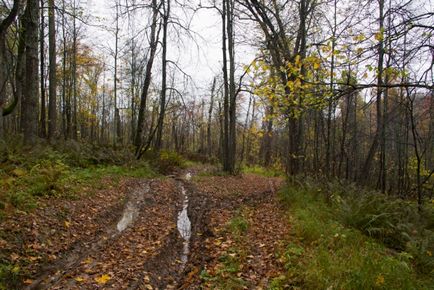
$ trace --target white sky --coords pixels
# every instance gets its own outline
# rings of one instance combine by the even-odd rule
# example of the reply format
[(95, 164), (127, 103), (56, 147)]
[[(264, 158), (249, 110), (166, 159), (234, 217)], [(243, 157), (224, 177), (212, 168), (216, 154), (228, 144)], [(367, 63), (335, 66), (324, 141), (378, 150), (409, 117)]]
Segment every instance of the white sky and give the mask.
[[(191, 76), (198, 91), (190, 92), (200, 97), (209, 98), (210, 85), (213, 77), (221, 72), (222, 55), (221, 46), (221, 17), (214, 9), (199, 9), (192, 19), (190, 28), (193, 32), (194, 40), (184, 34), (179, 37), (174, 33), (179, 28), (173, 25), (169, 29), (169, 38), (168, 59), (178, 62), (182, 70)], [(76, 0), (88, 9), (88, 14), (93, 15), (91, 23), (105, 26), (114, 29), (114, 0)], [(112, 65), (113, 60), (108, 51), (114, 49), (114, 35), (102, 28), (88, 27), (86, 33), (88, 42), (104, 56), (107, 64)], [(255, 55), (255, 47), (237, 45), (236, 50), (236, 60), (240, 67), (251, 62)], [(134, 28), (137, 32), (148, 24), (149, 16), (142, 13), (136, 16)], [(420, 6), (423, 11), (433, 11), (434, 0), (414, 0), (413, 5)], [(172, 14), (185, 22), (190, 19), (190, 15), (186, 15), (181, 9), (177, 8), (174, 0), (172, 0)], [(159, 72), (161, 68), (160, 59), (156, 59), (153, 75), (157, 83), (160, 76)], [(128, 27), (124, 26), (121, 36), (120, 48), (124, 45), (124, 40), (130, 37)], [(201, 1), (204, 5), (208, 0), (191, 0), (187, 3), (192, 7), (197, 7)], [(253, 35), (251, 28), (244, 25), (240, 30), (245, 35)], [(430, 64), (426, 60), (426, 55), (420, 55), (424, 59), (418, 60), (422, 67)], [(346, 6), (348, 0), (339, 1)], [(182, 75), (178, 73), (177, 80), (182, 79)], [(137, 1), (141, 3), (148, 3), (151, 1)], [(127, 18), (125, 15), (122, 19), (126, 23)], [(377, 24), (371, 28), (376, 31)], [(359, 73), (363, 74), (365, 70), (361, 69)]]
[[(190, 28), (193, 32), (194, 39), (187, 37), (185, 33), (179, 39), (175, 32), (178, 28), (173, 24), (169, 29), (169, 36), (168, 59), (177, 62), (184, 72), (191, 76), (195, 85), (200, 90), (195, 92), (200, 96), (206, 96), (211, 84), (213, 76), (219, 74), (221, 70), (222, 57), (221, 42), (221, 19), (219, 14), (214, 9), (200, 9), (195, 14), (191, 22)], [(91, 24), (107, 26), (112, 29), (115, 27), (114, 22), (115, 9), (113, 8), (114, 4), (114, 0), (78, 0), (84, 9), (86, 7), (88, 13), (93, 16), (90, 20)], [(114, 50), (114, 35), (102, 28), (94, 27), (87, 27), (86, 32), (86, 41), (102, 53), (109, 64), (113, 63), (107, 49)], [(255, 49), (247, 46), (238, 46), (236, 49), (236, 62), (244, 64), (250, 63), (253, 59), (255, 54)], [(176, 9), (176, 4), (172, 0), (172, 14), (185, 22), (190, 18), (180, 8)], [(137, 15), (135, 28), (138, 30), (148, 24), (149, 16), (145, 15)], [(130, 37), (126, 28), (121, 33), (121, 40), (120, 47), (124, 46), (124, 40)], [(161, 66), (158, 58), (154, 67), (153, 75), (157, 78)], [(187, 2), (192, 6), (197, 6), (200, 0), (192, 0)], [(182, 79), (182, 75), (179, 72), (177, 79)], [(126, 15), (123, 20), (127, 19)]]

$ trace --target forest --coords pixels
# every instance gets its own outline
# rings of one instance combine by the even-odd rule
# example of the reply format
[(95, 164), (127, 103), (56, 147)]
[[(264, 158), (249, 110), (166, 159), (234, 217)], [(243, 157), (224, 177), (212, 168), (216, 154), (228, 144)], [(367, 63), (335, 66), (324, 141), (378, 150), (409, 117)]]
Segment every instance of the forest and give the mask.
[(434, 0), (15, 0), (1, 0), (0, 9), (0, 289), (434, 289)]

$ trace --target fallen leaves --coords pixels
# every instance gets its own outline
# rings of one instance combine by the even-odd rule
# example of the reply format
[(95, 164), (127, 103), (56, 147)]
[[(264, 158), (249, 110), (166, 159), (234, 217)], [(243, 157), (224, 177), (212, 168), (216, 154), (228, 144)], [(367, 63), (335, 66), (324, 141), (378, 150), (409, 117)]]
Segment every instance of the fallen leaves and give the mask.
[(76, 280), (74, 281), (81, 282), (85, 281), (85, 279), (81, 277), (77, 277), (73, 279)]
[[(11, 248), (6, 257), (13, 261), (27, 260), (31, 262), (31, 267), (22, 271), (37, 273), (42, 262), (47, 261), (62, 260), (73, 244), (78, 242), (82, 243), (84, 249), (89, 251), (78, 264), (60, 279), (58, 284), (61, 290), (72, 284), (84, 289), (110, 284), (112, 289), (125, 289), (131, 281), (140, 281), (144, 289), (157, 289), (151, 281), (159, 281), (161, 273), (149, 271), (149, 275), (142, 276), (144, 266), (148, 260), (161, 252), (165, 245), (170, 232), (176, 230), (174, 222), (177, 212), (176, 189), (172, 179), (156, 181), (146, 208), (142, 210), (135, 224), (125, 230), (119, 238), (113, 239), (106, 231), (117, 219), (123, 207), (116, 207), (122, 195), (118, 188), (105, 194), (97, 192), (95, 196), (74, 201), (56, 201), (34, 215), (17, 218), (16, 223), (9, 224), (8, 228), (13, 229), (20, 227), (21, 235), (26, 237), (23, 249)], [(202, 241), (206, 238), (205, 247), (206, 253), (191, 253), (194, 255), (209, 256), (207, 267), (211, 275), (216, 274), (223, 265), (218, 259), (223, 255), (239, 264), (233, 274), (236, 279), (249, 281), (252, 285), (256, 285), (271, 272), (276, 272), (280, 270), (274, 262), (273, 251), (275, 247), (274, 240), (280, 240), (285, 228), (274, 200), (270, 198), (270, 181), (277, 187), (279, 180), (249, 175), (241, 177), (214, 177), (199, 179), (201, 188), (209, 197), (212, 203), (209, 226), (215, 236), (209, 236), (207, 232), (196, 232), (195, 236)], [(245, 234), (246, 238), (242, 243), (227, 232), (225, 226), (240, 206), (247, 203), (252, 207), (251, 215), (246, 217), (252, 225)], [(195, 267), (188, 271), (187, 280), (194, 284), (201, 274), (200, 269)], [(105, 241), (104, 247), (92, 249), (95, 239)], [(58, 267), (56, 275), (62, 275), (64, 269)], [(34, 280), (28, 279), (22, 282), (31, 285)], [(231, 272), (222, 272), (225, 277), (231, 276)], [(176, 280), (171, 280), (168, 285), (176, 285)], [(1, 245), (10, 243), (10, 239), (6, 239)], [(175, 268), (180, 266), (173, 262)], [(256, 206), (249, 203), (256, 202)]]
[(95, 280), (98, 284), (102, 285), (107, 283), (111, 278), (109, 275), (105, 274), (104, 274), (100, 276), (95, 278)]
[(34, 281), (30, 279), (26, 279), (22, 282), (27, 285), (31, 285), (33, 282)]
[[(253, 175), (244, 175), (240, 177), (210, 177), (198, 179), (199, 187), (207, 192), (215, 200), (210, 214), (211, 218), (209, 226), (216, 236), (205, 239), (205, 247), (209, 252), (210, 257), (201, 275), (202, 279), (195, 282), (198, 287), (205, 285), (207, 289), (224, 289), (236, 285), (236, 289), (267, 289), (271, 280), (285, 272), (284, 267), (274, 255), (280, 249), (279, 242), (285, 239), (289, 229), (288, 220), (284, 217), (275, 195), (276, 190), (282, 182), (278, 179), (261, 177)], [(233, 232), (230, 221), (240, 213), (240, 207), (242, 211), (242, 215), (249, 225), (245, 231)]]

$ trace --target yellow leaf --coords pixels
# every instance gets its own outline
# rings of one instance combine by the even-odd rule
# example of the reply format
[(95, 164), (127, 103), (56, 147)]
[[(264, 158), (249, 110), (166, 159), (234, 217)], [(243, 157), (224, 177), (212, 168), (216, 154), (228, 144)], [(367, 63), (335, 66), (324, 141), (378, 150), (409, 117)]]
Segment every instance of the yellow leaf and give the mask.
[(295, 63), (297, 67), (298, 66), (300, 65), (300, 55), (297, 55), (295, 59)]
[(320, 64), (316, 62), (316, 64), (315, 62), (313, 66), (314, 68), (316, 70), (320, 68)]
[(382, 32), (379, 32), (375, 33), (375, 39), (378, 41), (382, 41), (383, 39), (383, 33)]
[(109, 275), (105, 274), (104, 274), (99, 277), (95, 278), (95, 281), (99, 284), (105, 284), (112, 278)]
[(70, 222), (66, 221), (65, 220), (64, 224), (66, 228), (69, 228), (70, 226)]
[(380, 274), (380, 275), (377, 276), (376, 281), (376, 285), (379, 286), (383, 285), (385, 281), (385, 280), (384, 276)]
[(78, 282), (83, 282), (85, 279), (81, 277), (76, 277), (74, 280)]
[(19, 273), (20, 269), (20, 267), (19, 266), (15, 266), (14, 268), (13, 266), (12, 272), (15, 274)]
[(360, 42), (364, 40), (365, 39), (365, 35), (363, 33), (358, 35), (357, 35), (353, 37), (354, 40), (358, 42)]
[(92, 258), (88, 257), (87, 259), (83, 261), (85, 264), (91, 264), (93, 262)]
[(12, 173), (14, 175), (17, 177), (21, 177), (25, 175), (26, 173), (26, 171), (22, 169), (18, 168), (17, 168), (13, 170)]
[(221, 240), (216, 240), (215, 242), (214, 240), (214, 245), (219, 246), (223, 243), (222, 242)]

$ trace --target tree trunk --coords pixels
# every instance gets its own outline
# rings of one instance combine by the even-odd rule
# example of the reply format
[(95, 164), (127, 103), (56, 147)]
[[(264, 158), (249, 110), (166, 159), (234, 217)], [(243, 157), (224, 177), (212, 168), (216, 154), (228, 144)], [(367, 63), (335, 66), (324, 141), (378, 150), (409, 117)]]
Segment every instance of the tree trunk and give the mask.
[(122, 140), (121, 131), (121, 127), (120, 112), (117, 104), (118, 102), (117, 98), (118, 76), (118, 55), (119, 51), (118, 47), (119, 39), (119, 4), (116, 0), (115, 7), (116, 5), (116, 18), (115, 23), (116, 21), (115, 34), (115, 41), (114, 64), (114, 78), (113, 82), (114, 110), (114, 122), (113, 131), (114, 141), (114, 145), (120, 144)]
[(31, 145), (35, 144), (38, 133), (38, 111), (34, 109), (38, 107), (38, 40), (39, 18), (39, 0), (28, 0), (24, 16), (26, 52), (26, 80), (24, 85), (22, 107), (23, 122), (22, 126), (24, 130), (24, 143), (27, 145)]
[(56, 108), (57, 96), (57, 87), (56, 64), (56, 47), (55, 14), (54, 0), (48, 0), (49, 10), (48, 14), (49, 18), (49, 95), (48, 128), (48, 138), (51, 140), (56, 137), (57, 132), (57, 112)]
[[(164, 124), (164, 120), (166, 107), (167, 80), (167, 36), (168, 26), (170, 14), (170, 10), (171, 0), (164, 0), (163, 1), (163, 7), (164, 11), (163, 22), (163, 28), (162, 51), (162, 82), (160, 104), (160, 108), (158, 122), (157, 127), (158, 125), (155, 143), (156, 150), (160, 150), (162, 146), (162, 137)], [(167, 1), (167, 6), (165, 5), (166, 1)]]
[(216, 78), (214, 78), (211, 90), (210, 102), (208, 114), (207, 134), (207, 149), (208, 157), (211, 157), (212, 153), (212, 134), (211, 130), (212, 124), (212, 117), (214, 102), (214, 97), (216, 82)]
[(7, 80), (6, 75), (7, 77), (6, 56), (6, 33), (11, 24), (13, 23), (18, 13), (20, 5), (20, 0), (15, 0), (12, 8), (7, 17), (3, 19), (0, 23), (0, 141), (4, 138), (5, 133), (4, 132), (3, 117), (3, 113), (4, 107), (6, 103), (6, 90)]
[(45, 73), (45, 27), (44, 4), (44, 0), (40, 0), (40, 38), (39, 36), (40, 45), (39, 49), (40, 53), (40, 95), (41, 99), (40, 108), (40, 134), (42, 138), (46, 137), (47, 128), (46, 123), (46, 96)]
[(152, 74), (152, 69), (156, 51), (158, 43), (157, 26), (158, 14), (159, 13), (156, 0), (152, 1), (153, 14), (153, 18), (151, 26), (150, 41), (150, 51), (148, 61), (146, 66), (145, 77), (144, 81), (141, 95), (141, 99), (138, 118), (137, 130), (135, 139), (136, 155), (137, 158), (140, 158), (143, 153), (142, 151), (143, 143), (142, 139), (143, 137), (145, 122), (145, 118), (147, 102), (148, 92), (151, 80)]
[(229, 160), (230, 159), (229, 152), (229, 86), (228, 81), (227, 58), (227, 30), (226, 26), (227, 16), (226, 18), (227, 10), (227, 0), (223, 0), (222, 5), (222, 41), (223, 63), (223, 84), (224, 88), (223, 105), (223, 133), (222, 156), (223, 170), (227, 172), (231, 172)]

